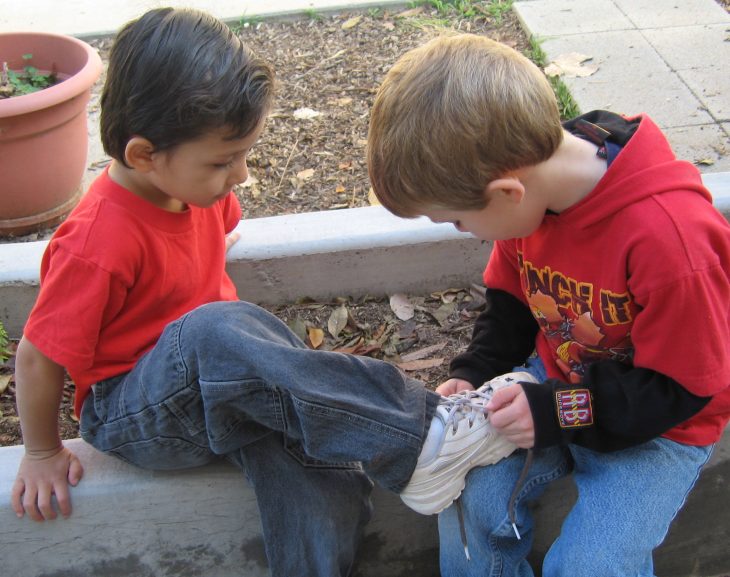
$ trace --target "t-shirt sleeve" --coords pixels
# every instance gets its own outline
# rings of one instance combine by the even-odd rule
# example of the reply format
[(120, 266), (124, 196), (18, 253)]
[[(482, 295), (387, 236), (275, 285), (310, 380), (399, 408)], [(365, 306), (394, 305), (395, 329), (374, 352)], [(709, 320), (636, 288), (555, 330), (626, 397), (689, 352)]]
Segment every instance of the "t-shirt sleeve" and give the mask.
[(520, 283), (519, 263), (516, 246), (513, 241), (496, 241), (483, 275), (483, 279), (485, 286), (491, 289), (498, 289), (506, 292), (517, 298), (526, 304), (525, 299)]
[(728, 303), (730, 299), (730, 287), (726, 273), (717, 265), (701, 271), (695, 271), (671, 284), (637, 296), (636, 300), (643, 307), (632, 328), (632, 339), (635, 345), (634, 365), (655, 370), (676, 380), (692, 393), (701, 396), (711, 396), (727, 388), (730, 378), (730, 362), (727, 345), (730, 341), (730, 322), (728, 318)]
[(100, 331), (106, 315), (114, 314), (114, 309), (120, 307), (123, 301), (122, 292), (109, 273), (93, 263), (78, 257), (60, 248), (44, 258), (43, 270), (49, 271), (42, 279), (40, 293), (24, 330), (25, 336), (50, 359), (71, 371), (84, 371), (92, 365)]
[(237, 198), (232, 191), (226, 198), (221, 201), (223, 204), (222, 209), (224, 225), (226, 234), (231, 233), (239, 223), (242, 217), (242, 211), (241, 206)]

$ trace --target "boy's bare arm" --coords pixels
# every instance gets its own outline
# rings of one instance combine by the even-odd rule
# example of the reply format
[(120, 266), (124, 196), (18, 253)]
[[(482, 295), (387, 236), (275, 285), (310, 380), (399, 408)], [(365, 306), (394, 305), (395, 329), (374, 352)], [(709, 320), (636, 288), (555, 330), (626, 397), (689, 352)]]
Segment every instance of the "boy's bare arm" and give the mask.
[(25, 447), (25, 451), (12, 492), (12, 506), (19, 518), (26, 512), (33, 520), (55, 519), (56, 513), (52, 501), (54, 494), (59, 508), (64, 517), (71, 514), (69, 484), (76, 485), (83, 475), (83, 469), (77, 457), (61, 443), (58, 427), (58, 412), (64, 385), (64, 369), (44, 355), (28, 339), (22, 338), (19, 344), (16, 356), (16, 397)]

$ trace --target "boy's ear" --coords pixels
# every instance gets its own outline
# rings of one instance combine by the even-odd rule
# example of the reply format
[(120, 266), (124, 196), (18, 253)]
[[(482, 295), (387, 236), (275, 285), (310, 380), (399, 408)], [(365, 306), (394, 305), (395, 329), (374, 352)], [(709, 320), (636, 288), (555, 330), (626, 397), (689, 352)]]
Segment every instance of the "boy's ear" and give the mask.
[(141, 172), (150, 172), (154, 167), (154, 147), (150, 141), (143, 137), (135, 136), (128, 141), (124, 151), (126, 164), (130, 167)]
[(506, 176), (490, 181), (487, 185), (484, 192), (487, 199), (492, 199), (500, 195), (513, 202), (520, 203), (524, 197), (525, 193), (525, 187), (519, 179), (513, 176)]

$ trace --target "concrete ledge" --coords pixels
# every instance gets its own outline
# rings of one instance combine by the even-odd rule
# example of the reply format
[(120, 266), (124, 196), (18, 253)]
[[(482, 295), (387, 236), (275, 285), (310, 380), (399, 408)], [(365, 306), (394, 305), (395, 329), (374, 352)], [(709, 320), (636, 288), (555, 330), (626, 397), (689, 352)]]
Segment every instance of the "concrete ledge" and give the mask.
[[(97, 577), (101, 576), (156, 577), (164, 575), (179, 577), (268, 577), (255, 495), (242, 474), (231, 465), (222, 464), (175, 472), (153, 472), (138, 469), (97, 451), (79, 439), (66, 442), (84, 462), (85, 478), (72, 492), (75, 510), (71, 518), (38, 524), (27, 519), (17, 520), (9, 505), (9, 492), (22, 452), (22, 446), (0, 448), (0, 552), (4, 575), (19, 577)], [(726, 434), (674, 524), (667, 538), (655, 555), (656, 573), (665, 577), (718, 576), (730, 570), (730, 511), (727, 506), (730, 477), (730, 436)], [(376, 488), (373, 497), (375, 512), (362, 544), (354, 577), (439, 577), (436, 516), (420, 516), (405, 507), (398, 497)], [(538, 568), (551, 542), (557, 537), (562, 520), (576, 498), (571, 479), (565, 479), (551, 486), (534, 508), (537, 530), (531, 561)]]
[[(260, 304), (271, 304), (291, 302), (306, 296), (321, 300), (342, 296), (382, 295), (402, 291), (420, 294), (442, 289), (466, 286), (481, 279), (481, 272), (488, 258), (491, 246), (467, 234), (458, 232), (450, 224), (434, 224), (424, 218), (406, 220), (398, 218), (380, 206), (242, 220), (237, 229), (242, 238), (228, 253), (228, 269), (242, 299)], [(40, 263), (47, 241), (0, 244), (0, 318), (11, 337), (18, 338), (37, 295)]]
[[(398, 292), (425, 293), (479, 282), (492, 245), (457, 231), (450, 224), (434, 224), (424, 218), (406, 220), (395, 217), (381, 207), (360, 208), (243, 220), (237, 229), (242, 238), (228, 253), (228, 270), (243, 299), (260, 304), (286, 303), (305, 296), (320, 300), (341, 296), (383, 295)], [(18, 338), (37, 295), (40, 263), (47, 241), (0, 244), (0, 318), (11, 337)], [(703, 180), (713, 194), (716, 206), (730, 220), (730, 173), (703, 174)]]
[[(201, 577), (269, 577), (260, 529), (260, 521), (255, 494), (239, 470), (225, 463), (177, 472), (153, 472), (138, 469), (97, 451), (80, 439), (65, 442), (81, 458), (85, 468), (84, 480), (72, 492), (74, 511), (73, 517), (39, 524), (28, 519), (18, 520), (9, 506), (9, 493), (23, 450), (21, 446), (0, 449), (0, 554), (3, 575), (15, 577)], [(422, 517), (403, 506), (398, 497), (377, 489), (373, 498), (376, 512), (368, 527), (363, 543), (356, 575), (361, 577), (438, 576), (438, 561), (436, 517)]]

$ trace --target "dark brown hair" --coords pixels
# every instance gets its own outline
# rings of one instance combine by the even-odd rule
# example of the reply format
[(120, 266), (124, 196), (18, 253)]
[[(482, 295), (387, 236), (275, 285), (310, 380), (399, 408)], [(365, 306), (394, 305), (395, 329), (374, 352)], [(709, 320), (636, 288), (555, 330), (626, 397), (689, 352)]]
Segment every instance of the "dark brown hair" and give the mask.
[(198, 10), (163, 8), (149, 11), (139, 18), (128, 23), (118, 33), (110, 54), (109, 65), (101, 99), (101, 138), (105, 151), (113, 158), (124, 163), (125, 146), (134, 135), (149, 139), (157, 151), (167, 150), (217, 129), (230, 130), (229, 138), (244, 137), (258, 126), (268, 112), (273, 98), (273, 71), (264, 61), (256, 58), (232, 31), (218, 19)]

